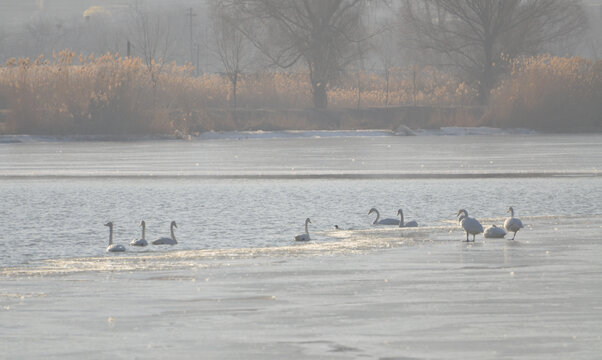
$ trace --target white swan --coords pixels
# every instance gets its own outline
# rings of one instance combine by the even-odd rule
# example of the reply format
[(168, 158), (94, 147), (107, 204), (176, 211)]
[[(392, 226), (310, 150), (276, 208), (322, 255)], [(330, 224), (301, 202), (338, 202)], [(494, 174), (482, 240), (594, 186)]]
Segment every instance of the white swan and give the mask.
[(145, 222), (146, 221), (142, 220), (139, 225), (140, 226), (142, 227), (142, 234), (141, 238), (132, 240), (130, 243), (130, 246), (147, 246), (148, 244), (147, 240), (145, 238)]
[(505, 230), (502, 228), (495, 225), (490, 225), (492, 226), (487, 227), (484, 232), (484, 237), (487, 238), (503, 238), (507, 234)]
[(483, 233), (483, 228), (479, 221), (475, 219), (468, 216), (468, 212), (464, 209), (459, 209), (457, 216), (459, 216), (458, 220), (463, 228), (466, 232), (467, 238), (467, 243), (469, 240), (469, 234), (473, 234), (473, 241), (474, 243), (476, 234)]
[(510, 240), (514, 240), (517, 232), (522, 228), (524, 227), (522, 221), (519, 219), (514, 217), (514, 211), (512, 207), (508, 207), (508, 211), (511, 215), (511, 217), (506, 219), (504, 223), (504, 228), (509, 232), (514, 232), (514, 237)]
[(310, 237), (308, 231), (308, 223), (311, 223), (310, 218), (307, 218), (305, 221), (305, 232), (304, 234), (296, 235), (294, 238), (295, 241), (309, 241), (310, 239)]
[(172, 221), (170, 226), (171, 236), (170, 238), (166, 237), (164, 237), (157, 239), (152, 242), (153, 245), (173, 245), (177, 244), (177, 242), (174, 233), (174, 227), (177, 228), (176, 222)]
[(402, 209), (399, 209), (397, 215), (401, 216), (400, 217), (399, 227), (417, 227), (418, 225), (418, 223), (417, 222), (413, 220), (409, 222), (405, 223), (404, 222), (404, 217)]
[(109, 244), (107, 248), (106, 249), (107, 252), (124, 252), (126, 248), (122, 245), (117, 244), (113, 244), (113, 222), (109, 222), (104, 225), (108, 226), (110, 230), (109, 239)]
[(375, 208), (371, 208), (368, 214), (369, 215), (375, 212), (377, 216), (373, 223), (375, 225), (399, 225), (400, 223), (398, 219), (388, 218), (380, 220), (380, 215), (379, 211)]

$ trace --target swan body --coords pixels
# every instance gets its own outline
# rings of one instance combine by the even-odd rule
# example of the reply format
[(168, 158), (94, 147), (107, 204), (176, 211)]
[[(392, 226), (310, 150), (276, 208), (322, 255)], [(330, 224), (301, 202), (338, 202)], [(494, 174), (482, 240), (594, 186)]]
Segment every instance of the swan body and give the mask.
[(145, 222), (143, 219), (140, 224), (140, 225), (142, 228), (142, 235), (140, 239), (135, 239), (130, 242), (130, 246), (147, 246), (148, 244), (147, 240), (145, 238)]
[(380, 215), (379, 211), (375, 208), (371, 208), (368, 214), (369, 215), (373, 213), (376, 213), (376, 218), (373, 223), (375, 225), (398, 225), (400, 224), (399, 220), (391, 218), (388, 218), (380, 220)]
[(107, 252), (124, 252), (126, 248), (122, 245), (117, 244), (113, 244), (113, 222), (109, 222), (104, 225), (108, 226), (110, 231), (109, 238), (109, 244), (107, 248), (106, 249)]
[(490, 225), (492, 226), (487, 227), (484, 232), (484, 237), (487, 238), (503, 238), (507, 234), (505, 230), (502, 228), (495, 225)]
[(413, 220), (406, 223), (404, 223), (404, 217), (402, 209), (399, 209), (397, 214), (400, 216), (399, 227), (417, 227), (418, 225), (418, 223), (417, 222)]
[(504, 223), (504, 228), (509, 232), (513, 232), (514, 234), (512, 239), (510, 240), (514, 240), (517, 232), (522, 228), (524, 227), (522, 221), (519, 219), (514, 217), (514, 211), (512, 207), (508, 207), (508, 211), (511, 215), (511, 217), (506, 219)]
[(459, 216), (458, 220), (465, 231), (467, 236), (466, 241), (469, 242), (469, 234), (473, 235), (473, 241), (474, 243), (476, 234), (482, 233), (484, 230), (480, 222), (475, 219), (468, 216), (468, 212), (464, 209), (460, 209), (457, 215)]
[(152, 242), (153, 245), (173, 245), (177, 244), (177, 243), (174, 232), (174, 227), (177, 228), (177, 225), (175, 221), (171, 221), (170, 227), (171, 237), (164, 237), (157, 239)]
[(311, 223), (310, 218), (307, 218), (305, 221), (305, 233), (298, 235), (297, 234), (294, 238), (295, 241), (309, 241), (310, 239), (310, 237), (308, 231), (308, 224)]

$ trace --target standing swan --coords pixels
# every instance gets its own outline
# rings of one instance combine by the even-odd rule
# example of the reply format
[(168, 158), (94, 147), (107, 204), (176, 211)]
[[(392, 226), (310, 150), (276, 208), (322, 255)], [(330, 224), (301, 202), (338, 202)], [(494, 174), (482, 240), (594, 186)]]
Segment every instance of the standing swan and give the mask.
[(399, 227), (417, 227), (418, 225), (418, 223), (417, 222), (413, 220), (404, 224), (404, 217), (402, 209), (399, 209), (397, 215), (401, 216), (400, 217)]
[(166, 237), (164, 237), (157, 239), (152, 242), (153, 245), (173, 245), (177, 244), (177, 242), (174, 233), (174, 227), (177, 228), (176, 222), (172, 221), (170, 226), (171, 236), (170, 238)]
[(514, 240), (517, 232), (522, 228), (524, 227), (522, 222), (519, 218), (514, 218), (514, 211), (512, 207), (508, 207), (508, 211), (511, 215), (511, 217), (506, 219), (504, 223), (504, 225), (505, 229), (509, 232), (514, 232), (514, 237), (510, 240)]
[(380, 215), (379, 211), (375, 208), (371, 208), (368, 214), (369, 215), (373, 213), (376, 213), (376, 218), (373, 223), (375, 225), (398, 225), (400, 224), (399, 220), (391, 218), (389, 218), (383, 219), (379, 221), (380, 217)]
[(126, 248), (122, 245), (117, 244), (113, 244), (113, 222), (109, 222), (104, 225), (108, 226), (110, 230), (109, 239), (109, 244), (107, 248), (106, 249), (107, 252), (124, 252)]
[(139, 225), (140, 226), (142, 227), (142, 235), (140, 239), (135, 239), (130, 242), (130, 246), (147, 246), (148, 244), (147, 240), (145, 238), (145, 222), (146, 221), (142, 220)]
[(476, 234), (483, 233), (483, 228), (479, 221), (475, 219), (468, 216), (468, 212), (464, 209), (459, 209), (457, 216), (459, 216), (458, 220), (465, 231), (467, 236), (467, 243), (469, 240), (469, 234), (473, 234), (473, 241), (474, 243)]
[(308, 224), (311, 223), (310, 218), (307, 218), (305, 221), (305, 232), (304, 234), (296, 235), (294, 238), (295, 241), (309, 241), (310, 239), (310, 237), (308, 231)]

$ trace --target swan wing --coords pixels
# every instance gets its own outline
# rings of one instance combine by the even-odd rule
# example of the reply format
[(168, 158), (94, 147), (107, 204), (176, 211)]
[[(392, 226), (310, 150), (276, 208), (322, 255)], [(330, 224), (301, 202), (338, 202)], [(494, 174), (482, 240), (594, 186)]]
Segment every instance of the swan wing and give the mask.
[(130, 246), (147, 246), (148, 244), (147, 240), (143, 239), (135, 239), (130, 242)]
[(380, 220), (378, 223), (375, 224), (380, 225), (398, 225), (400, 224), (400, 220), (398, 219), (388, 218)]
[(504, 228), (508, 231), (515, 232), (524, 227), (522, 222), (521, 220), (517, 218), (512, 217), (505, 220), (504, 224)]
[(309, 241), (310, 239), (309, 235), (307, 234), (301, 234), (294, 237), (295, 241)]
[(487, 238), (502, 238), (506, 235), (506, 231), (503, 228), (493, 225), (488, 227), (487, 227), (484, 232), (484, 237)]
[(109, 245), (106, 250), (108, 252), (123, 252), (125, 251), (125, 247), (123, 245), (115, 244), (111, 244), (113, 245)]
[(172, 239), (167, 237), (163, 237), (155, 240), (151, 243), (154, 245), (173, 245), (177, 243), (177, 242)]
[(413, 221), (406, 222), (403, 227), (418, 227), (418, 223), (416, 221), (412, 220)]
[(484, 230), (480, 222), (473, 218), (467, 217), (462, 220), (461, 224), (465, 231), (471, 234), (475, 235), (483, 232)]

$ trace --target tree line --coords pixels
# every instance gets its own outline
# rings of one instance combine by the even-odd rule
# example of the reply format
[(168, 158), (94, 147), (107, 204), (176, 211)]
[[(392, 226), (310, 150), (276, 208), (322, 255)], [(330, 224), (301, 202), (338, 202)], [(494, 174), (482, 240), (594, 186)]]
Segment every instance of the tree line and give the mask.
[[(580, 0), (411, 0), (397, 1), (375, 0), (205, 0), (195, 9), (172, 8), (158, 12), (138, 1), (122, 14), (120, 22), (102, 10), (91, 11), (78, 26), (55, 25), (42, 21), (29, 23), (27, 30), (33, 39), (33, 49), (45, 47), (47, 52), (64, 43), (59, 40), (65, 38), (75, 45), (77, 36), (83, 36), (84, 51), (101, 53), (107, 50), (124, 54), (123, 44), (127, 41), (131, 56), (140, 56), (148, 68), (160, 67), (174, 59), (191, 63), (198, 74), (200, 67), (209, 72), (209, 63), (229, 81), (232, 89), (231, 106), (237, 107), (237, 89), (241, 74), (259, 69), (281, 69), (306, 73), (311, 87), (311, 99), (315, 108), (328, 108), (328, 91), (343, 77), (350, 76), (350, 71), (377, 71), (386, 76), (399, 63), (429, 65), (457, 74), (478, 92), (478, 102), (485, 104), (502, 76), (510, 71), (512, 61), (522, 56), (571, 50), (580, 43), (588, 28), (588, 16)], [(0, 42), (7, 43), (5, 31), (0, 33)], [(89, 28), (121, 30), (93, 32)], [(211, 55), (203, 64), (201, 53)]]

